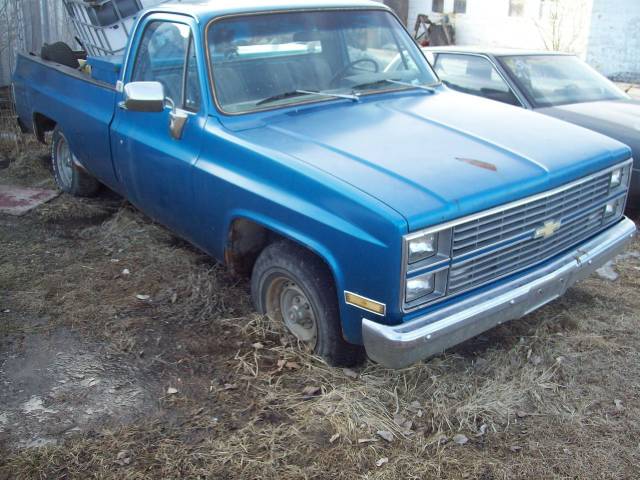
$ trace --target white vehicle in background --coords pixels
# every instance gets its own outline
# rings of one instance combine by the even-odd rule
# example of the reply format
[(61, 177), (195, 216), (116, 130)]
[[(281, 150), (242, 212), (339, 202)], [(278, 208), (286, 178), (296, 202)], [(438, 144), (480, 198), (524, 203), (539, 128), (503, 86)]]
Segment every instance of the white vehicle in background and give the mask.
[(144, 9), (166, 2), (168, 0), (63, 0), (67, 12), (77, 34), (77, 39), (89, 55), (102, 56), (115, 55), (123, 53), (133, 26), (139, 12)]

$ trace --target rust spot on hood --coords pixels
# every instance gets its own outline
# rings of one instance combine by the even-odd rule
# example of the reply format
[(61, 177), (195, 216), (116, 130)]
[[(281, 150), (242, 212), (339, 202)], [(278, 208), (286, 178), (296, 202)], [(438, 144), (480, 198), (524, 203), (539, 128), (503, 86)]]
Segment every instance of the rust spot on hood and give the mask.
[(497, 167), (494, 164), (475, 159), (458, 157), (454, 157), (459, 161), (464, 162), (477, 167), (492, 171), (497, 171)]

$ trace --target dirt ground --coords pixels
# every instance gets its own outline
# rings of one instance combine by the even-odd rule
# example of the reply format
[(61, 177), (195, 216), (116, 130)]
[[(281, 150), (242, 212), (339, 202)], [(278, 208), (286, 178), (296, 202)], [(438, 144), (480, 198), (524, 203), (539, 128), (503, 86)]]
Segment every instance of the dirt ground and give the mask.
[[(636, 242), (604, 275), (616, 280), (594, 276), (570, 290), (566, 296), (526, 318), (495, 329), (436, 358), (398, 372), (368, 363), (354, 370), (333, 369), (301, 350), (280, 328), (251, 311), (247, 280), (231, 277), (224, 268), (153, 223), (119, 197), (104, 191), (98, 198), (80, 200), (63, 195), (22, 217), (0, 216), (0, 479), (126, 478), (279, 479), (639, 478), (640, 474), (640, 242)], [(47, 152), (30, 141), (20, 154), (0, 153), (0, 183), (52, 186), (46, 164)]]

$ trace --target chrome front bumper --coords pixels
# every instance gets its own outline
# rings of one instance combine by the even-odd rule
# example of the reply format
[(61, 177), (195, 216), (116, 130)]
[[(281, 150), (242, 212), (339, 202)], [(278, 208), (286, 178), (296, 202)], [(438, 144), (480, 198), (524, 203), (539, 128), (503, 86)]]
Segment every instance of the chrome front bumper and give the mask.
[(623, 250), (636, 234), (635, 223), (626, 218), (574, 250), (547, 264), (518, 278), (476, 295), (468, 297), (405, 323), (393, 326), (384, 325), (363, 318), (363, 339), (368, 356), (373, 360), (390, 368), (402, 368), (420, 360), (439, 353), (450, 347), (460, 343), (504, 322), (522, 317), (564, 294), (569, 287), (588, 276)]

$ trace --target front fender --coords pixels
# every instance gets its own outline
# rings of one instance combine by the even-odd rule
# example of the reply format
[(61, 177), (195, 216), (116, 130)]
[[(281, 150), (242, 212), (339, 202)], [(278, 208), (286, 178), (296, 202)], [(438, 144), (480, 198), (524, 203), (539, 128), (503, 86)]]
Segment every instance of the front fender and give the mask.
[(384, 204), (349, 185), (294, 158), (245, 143), (231, 135), (214, 122), (208, 122), (206, 138), (202, 156), (194, 166), (194, 196), (199, 217), (207, 220), (196, 228), (194, 240), (217, 258), (223, 260), (231, 225), (239, 218), (247, 219), (302, 245), (319, 255), (329, 267), (335, 279), (345, 339), (353, 343), (362, 343), (361, 321), (364, 311), (344, 303), (344, 289), (387, 304), (388, 315), (380, 322), (392, 324), (399, 322), (398, 292), (400, 273), (401, 239), (407, 228), (405, 219)]

